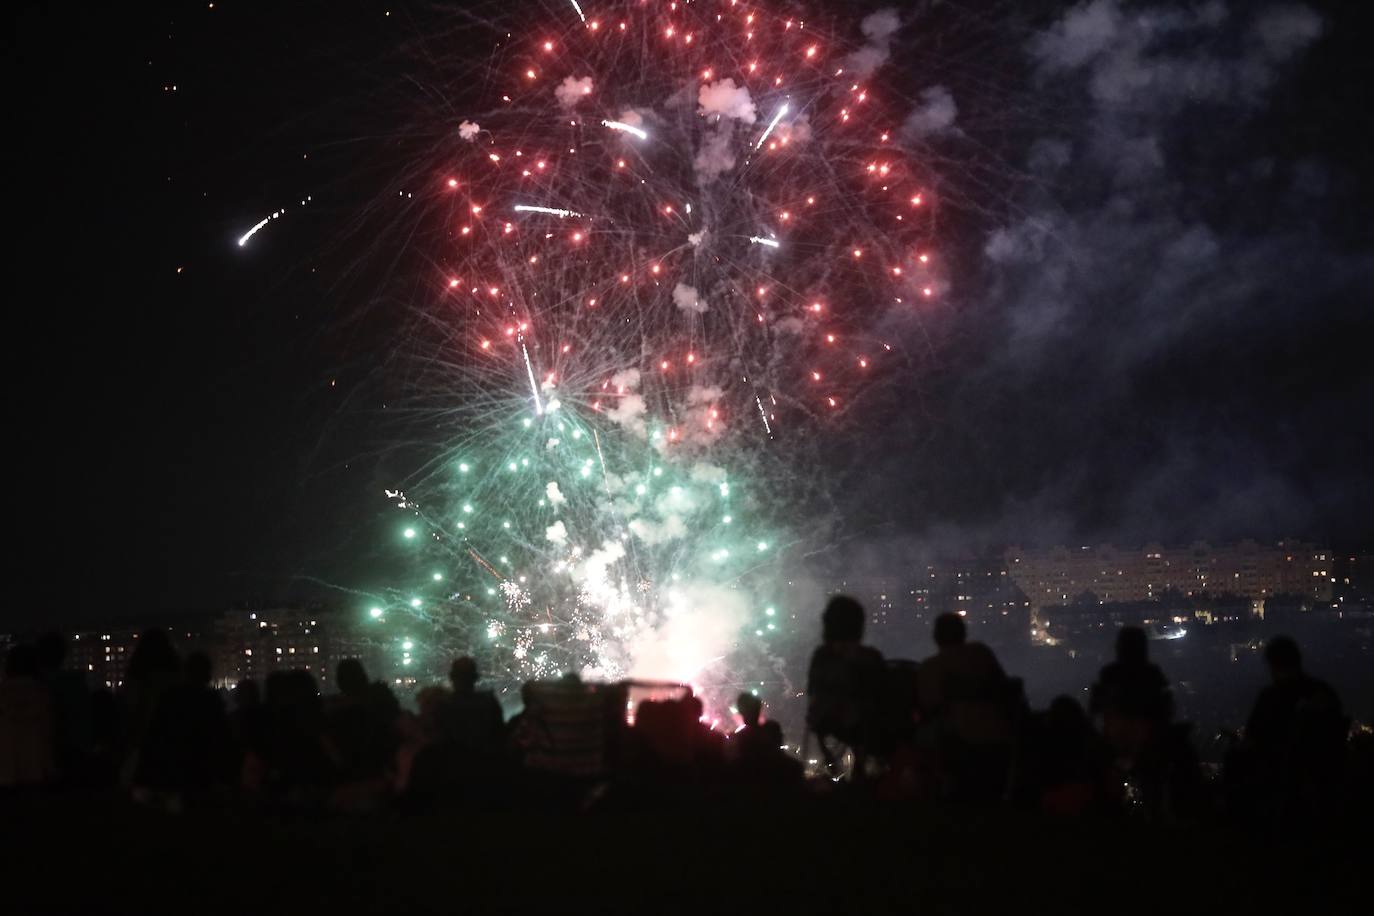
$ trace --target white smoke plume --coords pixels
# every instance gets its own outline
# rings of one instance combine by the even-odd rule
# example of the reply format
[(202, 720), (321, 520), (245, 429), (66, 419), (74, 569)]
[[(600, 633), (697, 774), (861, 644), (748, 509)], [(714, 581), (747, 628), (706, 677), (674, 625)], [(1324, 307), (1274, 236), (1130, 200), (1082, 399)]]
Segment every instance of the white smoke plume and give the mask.
[(896, 10), (891, 8), (883, 8), (865, 17), (861, 22), (861, 30), (867, 40), (866, 45), (847, 56), (844, 63), (845, 72), (859, 79), (865, 79), (886, 63), (890, 56), (892, 37), (901, 25), (900, 18)]
[(703, 116), (717, 115), (751, 125), (755, 123), (757, 116), (756, 110), (748, 88), (744, 86), (737, 86), (732, 78), (726, 78), (701, 86), (698, 93), (698, 113)]
[(738, 591), (712, 584), (690, 582), (671, 589), (667, 599), (664, 619), (657, 626), (643, 630), (627, 642), (629, 676), (693, 682), (710, 665), (733, 650), (738, 632), (750, 620), (751, 610), (745, 595)]
[(919, 96), (917, 105), (904, 121), (903, 129), (906, 135), (919, 139), (929, 137), (949, 131), (953, 126), (957, 117), (958, 109), (953, 97), (947, 88), (937, 85), (922, 91)]
[(700, 296), (697, 290), (693, 287), (682, 283), (677, 283), (672, 292), (672, 299), (674, 303), (681, 311), (701, 314), (707, 311), (709, 306)]
[(479, 124), (464, 119), (459, 126), (459, 134), (460, 138), (466, 141), (471, 142), (475, 139), (480, 130)]
[(643, 543), (651, 546), (682, 538), (687, 535), (689, 528), (681, 515), (669, 514), (657, 522), (641, 518), (632, 519), (626, 527)]
[(561, 546), (566, 544), (568, 536), (567, 530), (563, 521), (559, 520), (546, 528), (546, 540), (554, 544)]
[(550, 504), (555, 507), (563, 505), (566, 501), (566, 497), (561, 491), (559, 484), (555, 481), (549, 481), (546, 485), (546, 495)]
[(637, 391), (641, 378), (638, 369), (627, 369), (613, 375), (610, 381), (617, 404), (605, 413), (611, 421), (642, 437), (647, 434), (647, 427), (644, 417), (646, 410), (646, 404), (643, 397)]
[(801, 145), (811, 140), (813, 133), (809, 120), (809, 116), (805, 113), (801, 113), (791, 120), (780, 123), (773, 134), (779, 143), (785, 143), (791, 145)]
[(731, 147), (733, 132), (727, 125), (720, 125), (716, 130), (709, 133), (699, 149), (694, 159), (694, 168), (700, 180), (708, 181), (734, 168), (737, 161), (735, 154)]
[(602, 579), (606, 578), (608, 569), (625, 557), (626, 553), (624, 546), (618, 541), (606, 541), (603, 546), (592, 553), (581, 565), (579, 572), (581, 580)]
[(704, 462), (698, 462), (692, 466), (689, 476), (692, 481), (713, 484), (718, 484), (724, 482), (728, 476), (724, 468)]
[(556, 98), (559, 104), (566, 109), (572, 109), (587, 97), (592, 92), (592, 80), (590, 76), (581, 77), (579, 78), (570, 76), (565, 78), (554, 90)]
[(1197, 38), (1220, 33), (1231, 11), (1219, 3), (1204, 4), (1194, 9), (1161, 9), (1145, 15), (1127, 8), (1120, 0), (1095, 0), (1077, 7), (1032, 41), (1030, 49), (1045, 75), (1063, 79), (1063, 73), (1088, 69), (1090, 95), (1100, 104), (1125, 107), (1145, 103), (1152, 112), (1171, 114), (1198, 103), (1258, 105), (1278, 78), (1282, 66), (1317, 39), (1323, 31), (1323, 20), (1314, 10), (1298, 5), (1278, 5), (1263, 10), (1249, 23), (1244, 44), (1225, 57)]
[[(689, 388), (686, 398), (686, 406), (677, 429), (677, 440), (673, 445), (679, 447), (686, 445), (701, 446), (710, 445), (722, 435), (726, 427), (717, 415), (717, 406), (724, 395), (723, 389), (717, 386), (694, 385)], [(692, 480), (701, 481), (694, 467)]]

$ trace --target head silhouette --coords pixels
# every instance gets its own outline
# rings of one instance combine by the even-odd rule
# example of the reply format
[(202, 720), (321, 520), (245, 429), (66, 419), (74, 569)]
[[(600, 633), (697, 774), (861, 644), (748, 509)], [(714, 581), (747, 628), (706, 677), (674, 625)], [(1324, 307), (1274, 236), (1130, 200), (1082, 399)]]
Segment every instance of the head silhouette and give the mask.
[(66, 641), (60, 633), (55, 631), (49, 631), (40, 637), (35, 644), (35, 650), (37, 654), (39, 663), (45, 673), (54, 673), (61, 669), (67, 653)]
[(755, 727), (759, 725), (762, 712), (762, 703), (759, 698), (748, 692), (743, 692), (737, 697), (736, 707), (745, 726)]
[(1053, 728), (1064, 730), (1088, 730), (1092, 728), (1092, 722), (1087, 713), (1076, 698), (1065, 695), (1061, 695), (1054, 698), (1049, 707), (1046, 718), (1047, 723)]
[(336, 670), (336, 682), (341, 693), (351, 697), (359, 696), (366, 691), (369, 681), (364, 666), (357, 658), (346, 658), (339, 663)]
[(142, 681), (162, 675), (175, 674), (179, 669), (179, 660), (166, 631), (160, 628), (149, 628), (140, 633), (137, 646), (131, 656), (128, 667), (127, 677), (133, 681)]
[(1280, 635), (1272, 638), (1265, 647), (1265, 659), (1275, 680), (1279, 680), (1300, 674), (1302, 670), (1301, 655), (1298, 645), (1291, 637)]
[(950, 612), (939, 615), (934, 622), (933, 633), (934, 642), (938, 648), (942, 649), (955, 647), (964, 644), (967, 638), (967, 630), (963, 619), (959, 614)]
[(260, 687), (256, 681), (245, 677), (237, 683), (233, 693), (233, 697), (236, 707), (242, 709), (257, 707), (261, 701)]
[(468, 656), (463, 656), (454, 659), (450, 666), (449, 677), (453, 690), (458, 693), (469, 693), (473, 691), (479, 678), (479, 673), (475, 660)]
[(1147, 636), (1144, 630), (1138, 627), (1129, 626), (1121, 628), (1117, 636), (1115, 646), (1116, 659), (1119, 663), (1130, 665), (1142, 665), (1146, 663), (1148, 658)]
[(439, 721), (445, 707), (447, 699), (447, 693), (442, 687), (430, 686), (424, 688), (417, 692), (416, 701), (421, 720), (428, 727), (435, 725)]
[(185, 660), (183, 672), (187, 682), (191, 687), (204, 688), (209, 686), (212, 676), (212, 665), (209, 656), (203, 652), (192, 652)]
[(847, 642), (857, 643), (861, 640), (864, 627), (865, 613), (861, 604), (851, 597), (843, 595), (835, 595), (829, 601), (823, 613), (823, 638), (826, 643)]
[(6, 657), (5, 664), (5, 674), (7, 678), (30, 677), (37, 677), (40, 671), (37, 652), (33, 647), (27, 644), (18, 644), (11, 647)]

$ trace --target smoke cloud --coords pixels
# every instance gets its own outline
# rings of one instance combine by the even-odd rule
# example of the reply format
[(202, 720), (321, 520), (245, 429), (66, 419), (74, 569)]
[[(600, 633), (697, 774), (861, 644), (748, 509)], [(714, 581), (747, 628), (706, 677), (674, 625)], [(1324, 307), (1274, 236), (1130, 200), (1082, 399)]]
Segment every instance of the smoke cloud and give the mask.
[(699, 295), (695, 288), (685, 284), (677, 283), (672, 292), (672, 299), (675, 305), (682, 311), (698, 314), (702, 314), (708, 310), (708, 305)]
[(560, 106), (569, 110), (575, 107), (587, 97), (592, 92), (592, 80), (590, 76), (586, 76), (578, 78), (570, 76), (564, 79), (554, 90), (555, 96)]
[[(926, 519), (928, 537), (975, 547), (1011, 542), (1120, 543), (1305, 534), (1316, 519), (1349, 516), (1340, 506), (1362, 482), (1350, 471), (1312, 475), (1331, 455), (1360, 449), (1344, 419), (1354, 398), (1374, 402), (1374, 382), (1347, 369), (1348, 335), (1367, 323), (1358, 291), (1374, 284), (1374, 256), (1341, 238), (1342, 190), (1356, 181), (1329, 160), (1294, 155), (1272, 119), (1299, 62), (1327, 30), (1322, 18), (1306, 5), (1147, 4), (1094, 0), (1074, 6), (1028, 41), (1024, 51), (1035, 91), (1061, 113), (1026, 144), (1020, 163), (1028, 179), (983, 235), (982, 250), (958, 285), (967, 336), (943, 357), (952, 368), (927, 392), (937, 423), (905, 403), (893, 408), (896, 461), (872, 478), (911, 480), (910, 513)], [(934, 88), (925, 92), (906, 129), (922, 136), (953, 129), (959, 109)], [(1341, 377), (1349, 380), (1337, 399), (1304, 401), (1291, 385), (1315, 366)], [(875, 482), (857, 502), (879, 500)]]
[(861, 21), (860, 28), (867, 41), (865, 45), (847, 56), (844, 63), (844, 70), (858, 79), (866, 79), (889, 60), (892, 38), (901, 26), (900, 17), (894, 8), (883, 8), (868, 15)]
[(754, 124), (757, 116), (755, 107), (747, 87), (737, 86), (732, 78), (725, 78), (718, 81), (700, 86), (698, 97), (698, 113), (703, 116), (715, 115), (736, 120), (748, 125)]
[(948, 131), (953, 127), (958, 113), (958, 108), (950, 91), (942, 86), (933, 86), (921, 92), (916, 106), (904, 121), (903, 128), (905, 134), (913, 138), (922, 139)]

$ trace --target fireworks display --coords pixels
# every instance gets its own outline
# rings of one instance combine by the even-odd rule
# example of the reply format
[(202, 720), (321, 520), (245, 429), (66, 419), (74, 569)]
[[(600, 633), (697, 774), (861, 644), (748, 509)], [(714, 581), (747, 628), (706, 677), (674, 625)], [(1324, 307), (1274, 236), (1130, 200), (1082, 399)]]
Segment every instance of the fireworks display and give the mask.
[(444, 87), (447, 124), (419, 192), (432, 275), (420, 307), (422, 404), (444, 439), (434, 459), (390, 497), (406, 516), (395, 528), (399, 549), (413, 553), (417, 577), (366, 610), (407, 666), (422, 663), (427, 648), (476, 654), (506, 684), (569, 672), (600, 678), (645, 677), (734, 689), (777, 681), (774, 649), (793, 613), (778, 600), (778, 558), (794, 539), (796, 495), (820, 485), (809, 462), (868, 384), (899, 368), (899, 346), (876, 329), (898, 327), (940, 289), (931, 240), (930, 177), (899, 142), (900, 110), (873, 80), (897, 18), (858, 25), (828, 25), (752, 2), (523, 2), (488, 20), (490, 51), (467, 85)]

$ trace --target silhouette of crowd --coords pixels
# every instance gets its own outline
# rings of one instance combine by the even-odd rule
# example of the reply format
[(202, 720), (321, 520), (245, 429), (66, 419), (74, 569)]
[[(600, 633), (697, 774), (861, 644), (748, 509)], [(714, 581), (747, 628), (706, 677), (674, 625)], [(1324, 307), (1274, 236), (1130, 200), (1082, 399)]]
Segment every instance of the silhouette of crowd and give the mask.
[(271, 810), (365, 812), (386, 809), (674, 802), (848, 792), (883, 799), (922, 799), (962, 805), (1011, 805), (1061, 816), (1132, 815), (1174, 821), (1217, 812), (1246, 824), (1287, 827), (1327, 816), (1341, 805), (1360, 767), (1340, 700), (1329, 685), (1305, 672), (1296, 642), (1274, 637), (1264, 651), (1272, 682), (1261, 691), (1219, 774), (1207, 777), (1192, 747), (1188, 723), (1178, 721), (1167, 677), (1149, 658), (1145, 632), (1126, 626), (1117, 635), (1115, 656), (1091, 687), (1087, 709), (1075, 697), (1057, 696), (1044, 711), (1029, 707), (1020, 680), (1007, 674), (991, 648), (970, 638), (960, 615), (944, 614), (934, 622), (935, 654), (922, 661), (890, 660), (863, 642), (865, 610), (852, 598), (835, 596), (822, 613), (822, 637), (807, 672), (805, 729), (800, 756), (788, 750), (781, 727), (751, 692), (737, 698), (738, 728), (710, 727), (700, 699), (683, 686), (584, 682), (575, 675), (524, 684), (521, 711), (508, 721), (471, 657), (454, 659), (446, 686), (425, 686), (408, 712), (386, 683), (372, 680), (356, 658), (337, 665), (337, 694), (324, 696), (310, 671), (283, 670), (218, 691), (207, 655), (194, 652), (180, 658), (162, 629), (142, 633), (120, 692), (89, 691), (81, 673), (64, 669), (65, 642), (57, 633), (9, 650), (0, 682), (0, 787), (6, 791), (117, 790), (142, 803), (172, 811), (201, 806), (259, 806)]

